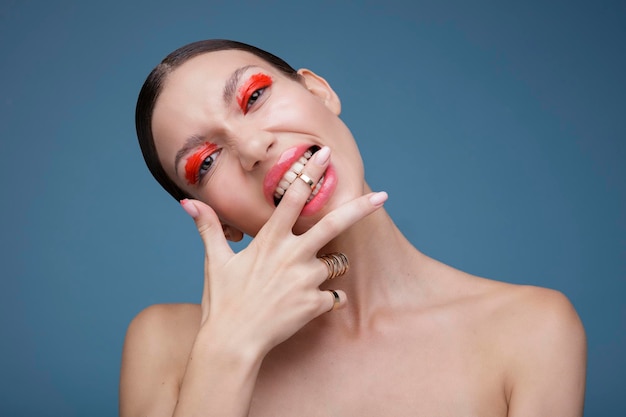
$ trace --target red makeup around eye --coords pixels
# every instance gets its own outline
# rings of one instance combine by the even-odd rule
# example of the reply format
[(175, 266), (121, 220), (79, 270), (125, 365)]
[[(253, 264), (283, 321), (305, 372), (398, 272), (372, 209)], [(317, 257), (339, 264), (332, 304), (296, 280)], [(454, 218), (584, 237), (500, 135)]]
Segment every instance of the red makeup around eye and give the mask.
[(238, 92), (237, 99), (238, 103), (244, 114), (248, 112), (248, 102), (252, 94), (256, 91), (263, 88), (269, 87), (272, 83), (272, 77), (262, 73), (258, 73), (251, 76), (241, 87)]
[(185, 177), (189, 185), (195, 185), (199, 180), (199, 172), (202, 165), (205, 159), (217, 150), (217, 145), (206, 142), (203, 146), (187, 159), (185, 166)]

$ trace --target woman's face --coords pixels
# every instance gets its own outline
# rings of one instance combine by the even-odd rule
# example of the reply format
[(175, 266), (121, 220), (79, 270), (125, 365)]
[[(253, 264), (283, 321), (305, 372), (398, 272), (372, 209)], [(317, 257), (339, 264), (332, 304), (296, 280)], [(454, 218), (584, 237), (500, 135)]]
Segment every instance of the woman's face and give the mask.
[(284, 174), (294, 162), (311, 150), (327, 146), (331, 147), (331, 162), (319, 192), (305, 207), (294, 228), (297, 234), (305, 231), (331, 209), (364, 193), (365, 184), (361, 158), (351, 133), (339, 118), (341, 106), (338, 97), (324, 80), (308, 70), (300, 70), (302, 83), (291, 79), (262, 59), (245, 51), (228, 50), (203, 54), (189, 60), (169, 74), (154, 109), (152, 127), (159, 159), (170, 178), (190, 195), (210, 205), (225, 225), (254, 236), (271, 215), (275, 207), (275, 192)]

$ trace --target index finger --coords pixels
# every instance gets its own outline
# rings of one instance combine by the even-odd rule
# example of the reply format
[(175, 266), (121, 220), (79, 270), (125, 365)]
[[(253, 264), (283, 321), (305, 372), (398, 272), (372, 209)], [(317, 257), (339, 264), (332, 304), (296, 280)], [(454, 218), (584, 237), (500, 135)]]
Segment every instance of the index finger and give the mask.
[(306, 237), (304, 242), (305, 248), (312, 251), (316, 251), (338, 235), (360, 220), (382, 207), (388, 196), (386, 192), (379, 192), (377, 193), (370, 193), (352, 200), (335, 209), (326, 215), (310, 229), (302, 235)]
[(284, 194), (276, 209), (266, 224), (268, 230), (278, 230), (284, 232), (287, 228), (290, 233), (307, 200), (311, 195), (315, 186), (323, 175), (328, 166), (330, 158), (330, 148), (326, 146), (315, 153), (304, 167), (302, 171), (293, 181)]

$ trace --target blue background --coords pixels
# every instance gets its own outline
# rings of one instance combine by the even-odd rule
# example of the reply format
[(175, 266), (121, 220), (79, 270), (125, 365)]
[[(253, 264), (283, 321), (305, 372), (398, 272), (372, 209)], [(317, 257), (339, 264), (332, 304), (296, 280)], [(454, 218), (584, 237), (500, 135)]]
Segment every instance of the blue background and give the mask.
[(120, 356), (126, 326), (135, 314), (152, 303), (199, 301), (202, 281), (202, 245), (191, 220), (148, 174), (136, 142), (133, 119), (136, 96), (145, 76), (168, 52), (185, 43), (211, 37), (235, 38), (271, 50), (297, 67), (309, 67), (327, 78), (343, 100), (343, 117), (360, 144), (372, 187), (391, 194), (386, 207), (413, 243), (425, 253), (468, 272), (492, 278), (559, 289), (573, 301), (587, 329), (589, 352), (586, 416), (622, 416), (626, 381), (626, 82), (626, 4), (622, 1), (444, 1), (309, 2), (163, 1), (2, 1), (0, 8), (0, 177), (1, 185), (0, 416), (103, 416), (116, 414)]

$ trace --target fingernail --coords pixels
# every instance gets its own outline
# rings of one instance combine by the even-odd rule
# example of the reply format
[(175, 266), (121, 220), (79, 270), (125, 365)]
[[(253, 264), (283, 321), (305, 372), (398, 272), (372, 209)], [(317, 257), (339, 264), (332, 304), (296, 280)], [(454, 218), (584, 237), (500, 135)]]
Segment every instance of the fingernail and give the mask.
[(323, 146), (315, 155), (315, 162), (319, 165), (323, 165), (328, 161), (330, 154), (330, 148), (327, 146)]
[(194, 218), (198, 217), (199, 213), (194, 203), (188, 199), (184, 199), (180, 201), (181, 205), (186, 212), (193, 218)]
[(369, 199), (370, 203), (375, 206), (380, 206), (388, 199), (388, 195), (387, 193), (383, 191), (384, 192), (379, 192), (372, 195)]

